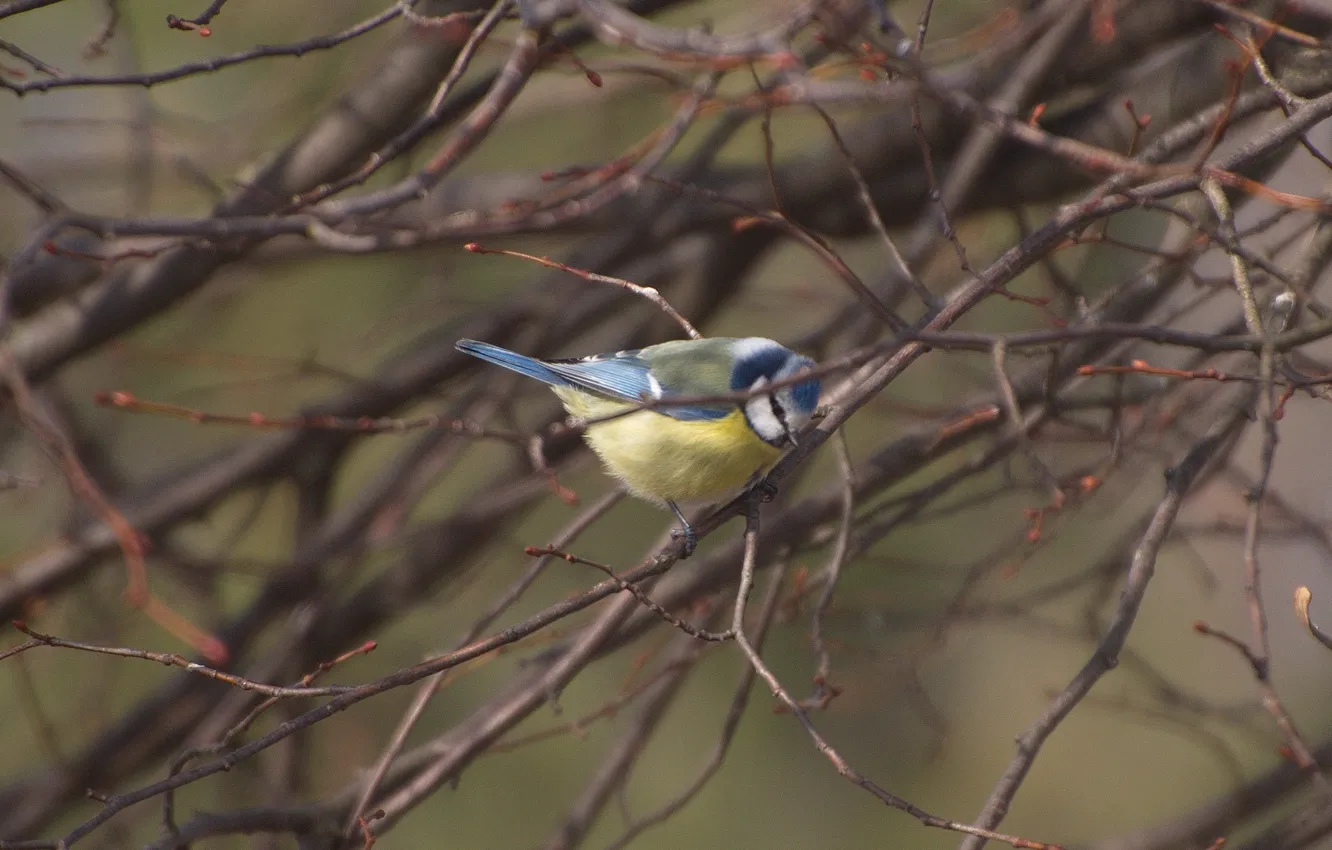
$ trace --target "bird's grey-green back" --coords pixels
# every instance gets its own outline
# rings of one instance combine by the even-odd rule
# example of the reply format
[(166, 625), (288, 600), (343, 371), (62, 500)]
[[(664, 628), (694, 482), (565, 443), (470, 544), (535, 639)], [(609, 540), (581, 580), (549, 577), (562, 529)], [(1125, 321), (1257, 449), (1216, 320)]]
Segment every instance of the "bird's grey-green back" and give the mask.
[(733, 347), (738, 340), (731, 338), (714, 338), (699, 340), (677, 340), (650, 346), (638, 351), (636, 355), (650, 364), (654, 375), (670, 395), (714, 395), (730, 393), (733, 364)]

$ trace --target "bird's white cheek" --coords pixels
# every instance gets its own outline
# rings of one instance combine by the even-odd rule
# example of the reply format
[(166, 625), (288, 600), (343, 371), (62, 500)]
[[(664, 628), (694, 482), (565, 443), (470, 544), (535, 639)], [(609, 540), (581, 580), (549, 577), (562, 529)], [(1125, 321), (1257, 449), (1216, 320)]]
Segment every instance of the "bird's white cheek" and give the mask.
[(808, 423), (812, 417), (812, 411), (806, 411), (799, 406), (792, 395), (788, 393), (778, 397), (786, 413), (786, 424), (792, 434), (801, 431)]
[(776, 443), (784, 439), (786, 434), (785, 428), (773, 412), (771, 401), (767, 396), (758, 396), (748, 401), (745, 406), (746, 416), (751, 426), (761, 439), (767, 442)]

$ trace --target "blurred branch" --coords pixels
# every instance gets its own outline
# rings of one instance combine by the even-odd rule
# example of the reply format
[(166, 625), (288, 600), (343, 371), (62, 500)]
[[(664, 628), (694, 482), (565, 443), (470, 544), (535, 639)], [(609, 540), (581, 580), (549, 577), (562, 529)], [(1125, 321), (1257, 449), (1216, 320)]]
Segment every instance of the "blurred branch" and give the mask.
[[(1091, 844), (1088, 850), (1157, 850), (1205, 844), (1229, 833), (1240, 825), (1284, 802), (1293, 790), (1309, 785), (1306, 772), (1293, 763), (1284, 762), (1240, 787), (1219, 796), (1177, 818), (1153, 827)], [(1332, 757), (1332, 742), (1325, 741), (1314, 748), (1315, 758), (1322, 761)], [(1260, 844), (1246, 849), (1285, 847), (1302, 846), (1297, 844)], [(1326, 812), (1326, 805), (1321, 801), (1315, 801), (1320, 810)]]
[[(229, 67), (263, 58), (285, 56), (299, 57), (314, 50), (329, 50), (372, 31), (401, 16), (401, 6), (395, 3), (380, 13), (338, 33), (315, 37), (287, 45), (260, 46), (231, 54), (197, 62), (184, 64), (162, 71), (99, 76), (66, 74), (54, 75), (25, 82), (14, 82), (0, 75), (0, 89), (6, 89), (19, 96), (67, 87), (136, 86), (148, 87), (204, 73), (211, 73)], [(178, 25), (167, 24), (175, 28), (184, 28), (186, 22), (168, 15), (168, 22), (174, 19)], [(0, 9), (0, 18), (4, 17), (4, 9)]]
[[(1017, 740), (1017, 753), (989, 797), (975, 823), (979, 828), (991, 829), (1002, 821), (1046, 740), (1103, 676), (1117, 665), (1119, 655), (1129, 635), (1155, 570), (1156, 560), (1170, 533), (1185, 496), (1215, 459), (1231, 444), (1249, 416), (1255, 393), (1250, 387), (1232, 390), (1217, 421), (1197, 444), (1166, 473), (1166, 492), (1133, 554), (1115, 612), (1093, 655), (1033, 724)], [(977, 850), (985, 844), (984, 837), (967, 837), (960, 846), (966, 850)]]

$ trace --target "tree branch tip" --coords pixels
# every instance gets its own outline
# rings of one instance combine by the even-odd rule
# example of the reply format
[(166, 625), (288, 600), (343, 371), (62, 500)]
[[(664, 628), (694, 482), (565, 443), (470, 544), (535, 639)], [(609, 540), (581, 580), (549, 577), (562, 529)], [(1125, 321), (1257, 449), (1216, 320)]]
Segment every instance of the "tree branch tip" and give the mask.
[(203, 639), (197, 649), (213, 666), (224, 666), (230, 659), (230, 649), (224, 642), (215, 636), (208, 635)]
[(1313, 621), (1308, 609), (1312, 599), (1312, 594), (1308, 587), (1300, 586), (1295, 590), (1294, 601), (1297, 617), (1312, 637), (1328, 649), (1332, 649), (1332, 635)]
[(94, 393), (92, 398), (94, 405), (105, 407), (130, 408), (138, 405), (139, 401), (135, 395), (125, 391), (117, 390), (109, 391), (99, 390)]
[(1311, 624), (1308, 608), (1313, 594), (1307, 586), (1298, 586), (1294, 592), (1294, 606), (1296, 614), (1302, 624), (1306, 629), (1310, 628)]
[(552, 545), (548, 545), (544, 547), (528, 546), (523, 549), (526, 555), (533, 557), (553, 557), (558, 558), (570, 563), (578, 563), (580, 559), (571, 553), (563, 551)]
[(187, 32), (195, 32), (201, 37), (210, 37), (212, 33), (211, 27), (204, 25), (200, 25), (193, 21), (183, 19), (174, 14), (167, 14), (165, 18), (166, 26), (171, 29)]

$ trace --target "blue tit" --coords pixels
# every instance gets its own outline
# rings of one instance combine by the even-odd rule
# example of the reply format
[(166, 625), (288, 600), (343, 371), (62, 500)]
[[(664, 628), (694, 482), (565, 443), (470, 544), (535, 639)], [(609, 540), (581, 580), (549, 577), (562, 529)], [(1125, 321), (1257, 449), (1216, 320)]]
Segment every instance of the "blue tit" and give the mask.
[(482, 342), (460, 339), (456, 349), (550, 385), (571, 416), (589, 423), (585, 438), (610, 473), (621, 480), (633, 495), (669, 507), (682, 522), (686, 557), (697, 539), (678, 504), (713, 499), (735, 492), (768, 471), (815, 412), (821, 387), (816, 376), (740, 402), (669, 406), (623, 413), (648, 400), (721, 395), (754, 391), (816, 365), (771, 339), (753, 337), (673, 341), (642, 348), (574, 359), (540, 360)]

